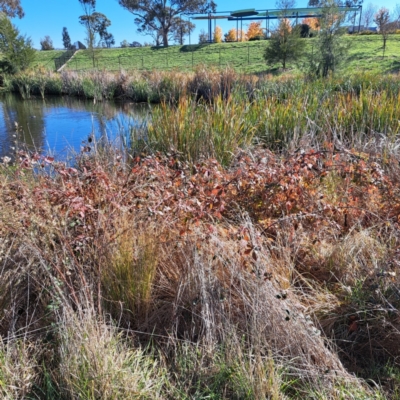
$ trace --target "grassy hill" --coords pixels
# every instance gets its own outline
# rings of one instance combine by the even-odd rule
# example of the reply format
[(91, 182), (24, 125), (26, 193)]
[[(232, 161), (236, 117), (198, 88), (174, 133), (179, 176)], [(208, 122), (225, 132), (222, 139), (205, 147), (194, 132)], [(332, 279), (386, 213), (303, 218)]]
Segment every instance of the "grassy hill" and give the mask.
[[(263, 57), (264, 50), (268, 43), (267, 41), (257, 41), (253, 42), (173, 46), (166, 48), (158, 47), (98, 49), (93, 53), (87, 50), (80, 50), (67, 64), (65, 69), (72, 70), (104, 69), (109, 71), (128, 70), (176, 69), (189, 70), (200, 64), (205, 64), (215, 66), (223, 66), (230, 65), (239, 71), (248, 73), (255, 72), (267, 72), (275, 73), (279, 72), (280, 64), (269, 67), (265, 64)], [(349, 46), (349, 57), (345, 64), (342, 68), (360, 71), (383, 72), (395, 72), (399, 69), (400, 61), (400, 35), (389, 35), (385, 57), (382, 59), (382, 40), (379, 35), (361, 36), (348, 36), (343, 37)], [(62, 54), (62, 51), (39, 51), (34, 66), (42, 65), (49, 70), (54, 69), (54, 59)], [(315, 39), (305, 39), (308, 43), (308, 51), (312, 49)], [(293, 64), (288, 66), (296, 72), (297, 66)]]
[(36, 56), (36, 58), (32, 66), (34, 68), (41, 66), (49, 70), (55, 70), (55, 66), (54, 59), (62, 55), (65, 52), (62, 50), (54, 50), (50, 51), (37, 51)]

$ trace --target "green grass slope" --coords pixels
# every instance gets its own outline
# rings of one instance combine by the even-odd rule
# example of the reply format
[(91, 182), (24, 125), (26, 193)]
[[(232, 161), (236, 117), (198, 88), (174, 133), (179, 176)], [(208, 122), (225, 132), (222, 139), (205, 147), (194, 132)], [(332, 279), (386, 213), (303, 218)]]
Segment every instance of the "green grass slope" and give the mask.
[[(279, 63), (268, 67), (263, 57), (265, 47), (268, 45), (268, 41), (255, 41), (253, 42), (174, 46), (166, 48), (146, 47), (134, 48), (96, 49), (93, 53), (88, 50), (80, 50), (66, 65), (65, 70), (77, 70), (102, 69), (110, 71), (128, 70), (147, 70), (158, 69), (167, 70), (171, 69), (190, 70), (200, 64), (205, 64), (218, 67), (230, 66), (241, 72), (251, 73), (264, 72), (277, 73), (281, 72)], [(348, 59), (341, 67), (344, 70), (380, 72), (398, 72), (400, 64), (400, 35), (389, 35), (385, 57), (382, 57), (382, 40), (380, 35), (360, 36), (352, 36), (348, 35), (343, 38), (349, 47)], [(37, 55), (34, 67), (42, 65), (47, 69), (54, 69), (54, 59), (61, 55), (64, 51), (39, 51)], [(311, 52), (316, 39), (307, 39), (307, 52)], [(292, 72), (296, 72), (299, 66), (294, 63), (288, 65)], [(307, 61), (305, 56), (298, 64), (303, 64)]]
[(67, 64), (66, 69), (81, 70), (95, 68), (119, 71), (121, 69), (127, 70), (138, 69), (142, 70), (163, 69), (172, 69), (177, 68), (187, 70), (191, 69), (197, 65), (205, 63), (209, 65), (218, 66), (231, 65), (240, 70), (252, 71), (256, 65), (260, 69), (265, 69), (265, 64), (263, 58), (263, 51), (267, 42), (264, 41), (260, 42), (232, 43), (197, 45), (171, 46), (167, 48), (146, 47), (140, 48), (104, 49), (95, 50), (94, 54), (88, 50), (84, 51), (79, 51), (71, 61)]
[(42, 66), (46, 69), (51, 70), (55, 70), (55, 66), (54, 59), (62, 55), (65, 52), (62, 50), (52, 50), (48, 51), (37, 51), (36, 54), (35, 60), (32, 65), (33, 69), (37, 67)]

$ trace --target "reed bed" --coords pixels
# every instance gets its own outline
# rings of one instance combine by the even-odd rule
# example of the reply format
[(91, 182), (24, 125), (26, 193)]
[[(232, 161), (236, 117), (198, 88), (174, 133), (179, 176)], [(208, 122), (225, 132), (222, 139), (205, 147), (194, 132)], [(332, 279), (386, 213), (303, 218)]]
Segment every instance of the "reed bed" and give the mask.
[[(388, 145), (396, 142), (399, 131), (398, 117), (400, 110), (398, 82), (392, 77), (383, 78), (381, 87), (378, 81), (361, 85), (359, 77), (306, 83), (302, 80), (286, 80), (279, 82), (253, 78), (231, 86), (221, 84), (222, 79), (210, 83), (206, 91), (203, 86), (192, 96), (187, 94), (174, 102), (163, 102), (160, 106), (153, 109), (149, 122), (139, 128), (132, 129), (131, 136), (132, 147), (136, 152), (147, 151), (176, 152), (182, 154), (183, 158), (193, 161), (211, 157), (215, 158), (224, 165), (228, 164), (239, 149), (245, 149), (255, 143), (262, 143), (270, 148), (279, 150), (298, 148), (305, 137), (317, 146), (325, 141), (353, 147), (361, 147), (369, 141), (375, 142), (381, 138)], [(201, 86), (196, 79), (196, 88)]]
[(105, 71), (87, 71), (81, 72), (63, 71), (59, 74), (42, 69), (20, 73), (15, 76), (6, 77), (7, 84), (6, 88), (19, 92), (26, 97), (30, 95), (65, 94), (84, 97), (98, 101), (115, 98), (131, 100), (137, 102), (146, 102), (159, 103), (163, 101), (176, 102), (180, 97), (191, 96), (209, 101), (219, 96), (225, 99), (229, 97), (231, 93), (236, 92), (246, 96), (250, 101), (267, 96), (272, 96), (282, 101), (289, 98), (296, 97), (323, 96), (327, 97), (331, 94), (336, 92), (359, 94), (363, 91), (374, 93), (385, 91), (390, 96), (398, 94), (399, 90), (399, 83), (396, 75), (382, 75), (364, 73), (311, 81), (301, 76), (287, 76), (275, 77), (267, 74), (255, 76), (241, 74), (228, 67), (224, 69), (215, 69), (206, 65), (198, 67), (195, 71), (183, 73), (177, 70), (167, 71), (122, 71), (115, 73)]
[(155, 108), (151, 117), (154, 122), (144, 126), (141, 130), (134, 129), (132, 141), (139, 148), (144, 145), (153, 150), (168, 151), (172, 149), (187, 155), (193, 160), (203, 157), (215, 157), (225, 165), (238, 148), (244, 147), (255, 139), (275, 148), (282, 148), (292, 145), (306, 135), (315, 138), (315, 142), (338, 140), (353, 145), (380, 135), (395, 139), (399, 129), (398, 121), (400, 84), (396, 76), (380, 76), (364, 74), (347, 77), (310, 81), (303, 78), (273, 78), (269, 76), (245, 76), (228, 69), (223, 71), (207, 69), (203, 67), (192, 73), (185, 74), (178, 72), (144, 72), (111, 74), (106, 72), (96, 72), (80, 73), (64, 71), (59, 75), (48, 73), (25, 73), (15, 76), (9, 85), (19, 91), (25, 99), (32, 95), (44, 96), (49, 93), (67, 94), (73, 96), (82, 96), (98, 101), (116, 98), (127, 99), (139, 102), (161, 103), (161, 108)]

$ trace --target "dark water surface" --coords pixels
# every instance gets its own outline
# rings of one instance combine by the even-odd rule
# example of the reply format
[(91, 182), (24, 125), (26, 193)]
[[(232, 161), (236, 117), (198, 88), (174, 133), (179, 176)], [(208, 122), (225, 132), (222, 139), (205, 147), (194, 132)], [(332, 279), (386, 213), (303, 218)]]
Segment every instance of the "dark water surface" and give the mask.
[(132, 128), (145, 122), (149, 112), (149, 106), (145, 104), (106, 102), (94, 104), (93, 101), (68, 97), (50, 97), (43, 100), (39, 98), (34, 98), (23, 100), (16, 94), (5, 94), (0, 97), (0, 157), (15, 155), (15, 147), (20, 148), (26, 146), (33, 151), (37, 151), (42, 154), (55, 156), (59, 160), (64, 160), (81, 150), (88, 142), (105, 138), (114, 143), (119, 144), (122, 140), (129, 139), (129, 133)]

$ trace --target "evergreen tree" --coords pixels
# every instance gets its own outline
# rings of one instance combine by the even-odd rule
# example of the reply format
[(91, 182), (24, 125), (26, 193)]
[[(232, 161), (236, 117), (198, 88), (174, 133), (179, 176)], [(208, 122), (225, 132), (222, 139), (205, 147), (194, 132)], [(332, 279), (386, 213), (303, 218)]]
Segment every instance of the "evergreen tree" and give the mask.
[(269, 45), (266, 49), (264, 55), (267, 64), (272, 64), (278, 62), (282, 64), (283, 69), (286, 69), (286, 65), (288, 61), (296, 61), (302, 54), (304, 49), (305, 41), (300, 38), (299, 29), (293, 29), (287, 19), (281, 19), (277, 30), (273, 33), (271, 38), (269, 41)]
[(16, 27), (11, 23), (10, 19), (6, 17), (4, 13), (0, 13), (0, 52), (2, 55), (0, 62), (0, 70), (7, 73), (15, 73), (28, 67), (35, 58), (35, 50), (33, 49), (31, 39), (21, 35)]
[(65, 49), (70, 49), (71, 47), (71, 40), (68, 32), (66, 27), (63, 27), (62, 34), (62, 38), (63, 44)]
[(320, 21), (320, 30), (316, 40), (313, 44), (312, 52), (309, 58), (309, 73), (312, 75), (325, 77), (332, 73), (337, 69), (338, 65), (344, 61), (347, 53), (348, 47), (342, 40), (343, 30), (341, 27), (342, 22), (345, 20), (346, 14), (338, 9), (336, 0), (325, 0), (322, 4), (322, 9)]

